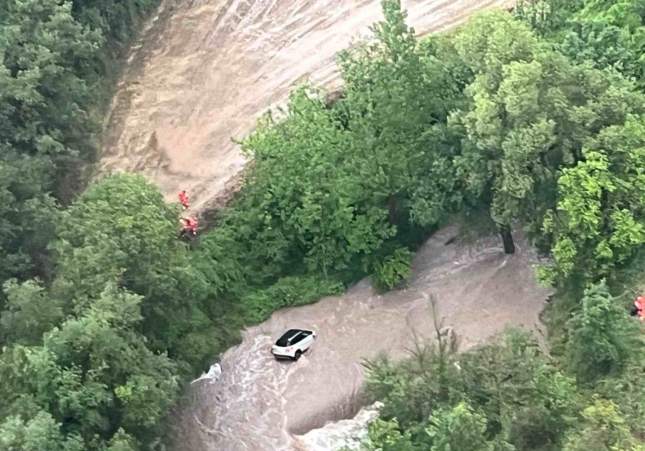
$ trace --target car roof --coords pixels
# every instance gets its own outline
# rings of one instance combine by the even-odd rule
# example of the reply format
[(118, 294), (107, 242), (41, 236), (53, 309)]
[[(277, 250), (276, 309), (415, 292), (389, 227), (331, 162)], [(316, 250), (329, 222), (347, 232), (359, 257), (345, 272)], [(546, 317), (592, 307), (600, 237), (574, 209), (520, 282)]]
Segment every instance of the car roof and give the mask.
[(290, 329), (286, 331), (282, 336), (290, 336), (295, 335), (302, 332), (311, 333), (311, 331), (310, 330), (302, 329)]
[(290, 329), (282, 335), (277, 341), (276, 344), (279, 346), (286, 346), (288, 342), (292, 340), (294, 338), (302, 333), (312, 334), (312, 331), (301, 329)]

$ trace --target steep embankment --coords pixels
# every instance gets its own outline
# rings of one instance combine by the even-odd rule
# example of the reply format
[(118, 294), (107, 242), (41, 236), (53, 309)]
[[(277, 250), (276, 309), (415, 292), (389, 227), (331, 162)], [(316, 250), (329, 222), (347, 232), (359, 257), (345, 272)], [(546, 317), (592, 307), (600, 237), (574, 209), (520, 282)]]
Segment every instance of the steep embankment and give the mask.
[[(182, 450), (241, 450), (268, 451), (297, 449), (298, 439), (291, 434), (303, 434), (330, 421), (350, 417), (356, 412), (363, 375), (362, 361), (384, 352), (394, 357), (401, 357), (413, 346), (415, 336), (420, 340), (431, 339), (433, 332), (430, 296), (436, 296), (439, 314), (461, 339), (461, 350), (480, 343), (510, 325), (536, 328), (539, 322), (538, 316), (550, 291), (537, 285), (534, 275), (535, 254), (523, 239), (519, 239), (517, 253), (511, 256), (504, 254), (496, 236), (469, 245), (454, 243), (452, 239), (458, 231), (454, 226), (438, 231), (419, 251), (413, 265), (414, 275), (407, 289), (377, 295), (365, 279), (342, 296), (326, 298), (312, 305), (277, 311), (268, 321), (246, 330), (242, 344), (227, 351), (222, 360), (222, 377), (213, 384), (201, 381), (193, 385), (192, 400), (180, 421), (177, 442)], [(270, 345), (284, 330), (295, 327), (312, 328), (320, 335), (311, 352), (295, 364), (275, 362), (270, 353)]]
[[(143, 34), (141, 41), (134, 47), (114, 101), (107, 125), (100, 171), (124, 170), (140, 172), (154, 180), (171, 200), (182, 187), (191, 191), (196, 210), (218, 201), (246, 162), (232, 138), (242, 138), (252, 129), (258, 116), (272, 106), (284, 101), (293, 86), (308, 79), (314, 84), (331, 87), (339, 82), (334, 55), (351, 44), (352, 39), (367, 35), (369, 25), (381, 18), (380, 2), (376, 0), (191, 0), (179, 1), (165, 0), (155, 21)], [(409, 23), (421, 34), (442, 30), (460, 23), (473, 13), (481, 9), (512, 4), (510, 0), (408, 0), (403, 3), (409, 14)]]

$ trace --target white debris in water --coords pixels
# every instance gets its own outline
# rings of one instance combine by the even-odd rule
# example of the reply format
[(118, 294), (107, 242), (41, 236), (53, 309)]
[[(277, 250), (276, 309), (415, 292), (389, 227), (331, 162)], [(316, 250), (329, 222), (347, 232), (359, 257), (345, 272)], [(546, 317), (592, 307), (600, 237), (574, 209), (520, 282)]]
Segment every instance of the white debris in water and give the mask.
[(382, 403), (377, 402), (360, 410), (354, 418), (334, 422), (330, 422), (321, 428), (312, 430), (303, 435), (297, 437), (300, 446), (306, 451), (330, 451), (353, 450), (359, 450), (362, 442), (367, 438), (368, 424), (378, 417)]
[(211, 365), (208, 372), (204, 373), (198, 378), (192, 381), (191, 384), (195, 383), (201, 380), (207, 379), (211, 384), (218, 380), (222, 373), (221, 367), (218, 363), (214, 363), (216, 364)]

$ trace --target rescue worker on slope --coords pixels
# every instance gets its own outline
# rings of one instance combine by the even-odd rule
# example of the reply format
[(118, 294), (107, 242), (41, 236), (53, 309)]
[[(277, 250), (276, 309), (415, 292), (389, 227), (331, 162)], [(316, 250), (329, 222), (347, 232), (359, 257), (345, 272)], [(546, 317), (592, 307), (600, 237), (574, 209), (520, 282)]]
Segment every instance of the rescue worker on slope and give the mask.
[(639, 317), (641, 321), (645, 321), (645, 296), (638, 296), (634, 302), (634, 306), (632, 307), (631, 314), (633, 316), (637, 316)]
[(189, 200), (186, 190), (182, 190), (178, 195), (179, 200), (185, 210), (189, 208)]
[(180, 220), (182, 223), (182, 229), (179, 234), (180, 238), (182, 237), (186, 237), (190, 239), (194, 238), (197, 235), (198, 221), (195, 217), (190, 217), (188, 218), (181, 218)]

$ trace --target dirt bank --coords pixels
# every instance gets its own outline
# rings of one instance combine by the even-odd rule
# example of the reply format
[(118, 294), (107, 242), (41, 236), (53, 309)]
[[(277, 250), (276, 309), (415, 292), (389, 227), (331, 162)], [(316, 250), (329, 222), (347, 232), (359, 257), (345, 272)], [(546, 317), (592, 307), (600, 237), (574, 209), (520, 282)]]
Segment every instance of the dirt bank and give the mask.
[[(244, 332), (243, 342), (223, 355), (221, 379), (213, 384), (201, 383), (193, 385), (192, 402), (178, 423), (177, 443), (180, 450), (272, 451), (296, 449), (293, 434), (302, 434), (331, 420), (337, 420), (353, 415), (358, 407), (356, 397), (363, 381), (362, 360), (384, 352), (394, 357), (402, 357), (412, 344), (414, 335), (428, 338), (432, 336), (432, 320), (428, 298), (436, 295), (440, 315), (445, 318), (445, 325), (453, 327), (461, 338), (462, 349), (481, 343), (510, 325), (534, 329), (549, 291), (538, 286), (534, 276), (535, 254), (523, 239), (519, 239), (517, 253), (512, 256), (504, 255), (497, 237), (483, 239), (471, 245), (448, 243), (457, 233), (456, 227), (448, 227), (435, 234), (419, 251), (413, 265), (414, 274), (408, 288), (379, 295), (374, 292), (366, 279), (359, 283), (342, 296), (326, 298), (312, 305), (278, 311), (267, 321)], [(312, 328), (320, 334), (312, 350), (296, 363), (275, 362), (270, 353), (270, 345), (284, 330), (294, 327)]]
[[(380, 0), (164, 0), (159, 14), (134, 47), (107, 120), (100, 171), (128, 170), (142, 173), (154, 180), (171, 200), (182, 187), (191, 191), (196, 209), (203, 209), (217, 200), (246, 162), (231, 138), (243, 138), (253, 127), (258, 116), (272, 106), (284, 101), (293, 86), (308, 79), (316, 85), (332, 87), (339, 83), (334, 56), (355, 38), (368, 35), (368, 26), (381, 18)], [(463, 21), (471, 14), (481, 9), (512, 4), (510, 0), (403, 0), (409, 14), (409, 22), (421, 34), (445, 29)]]

